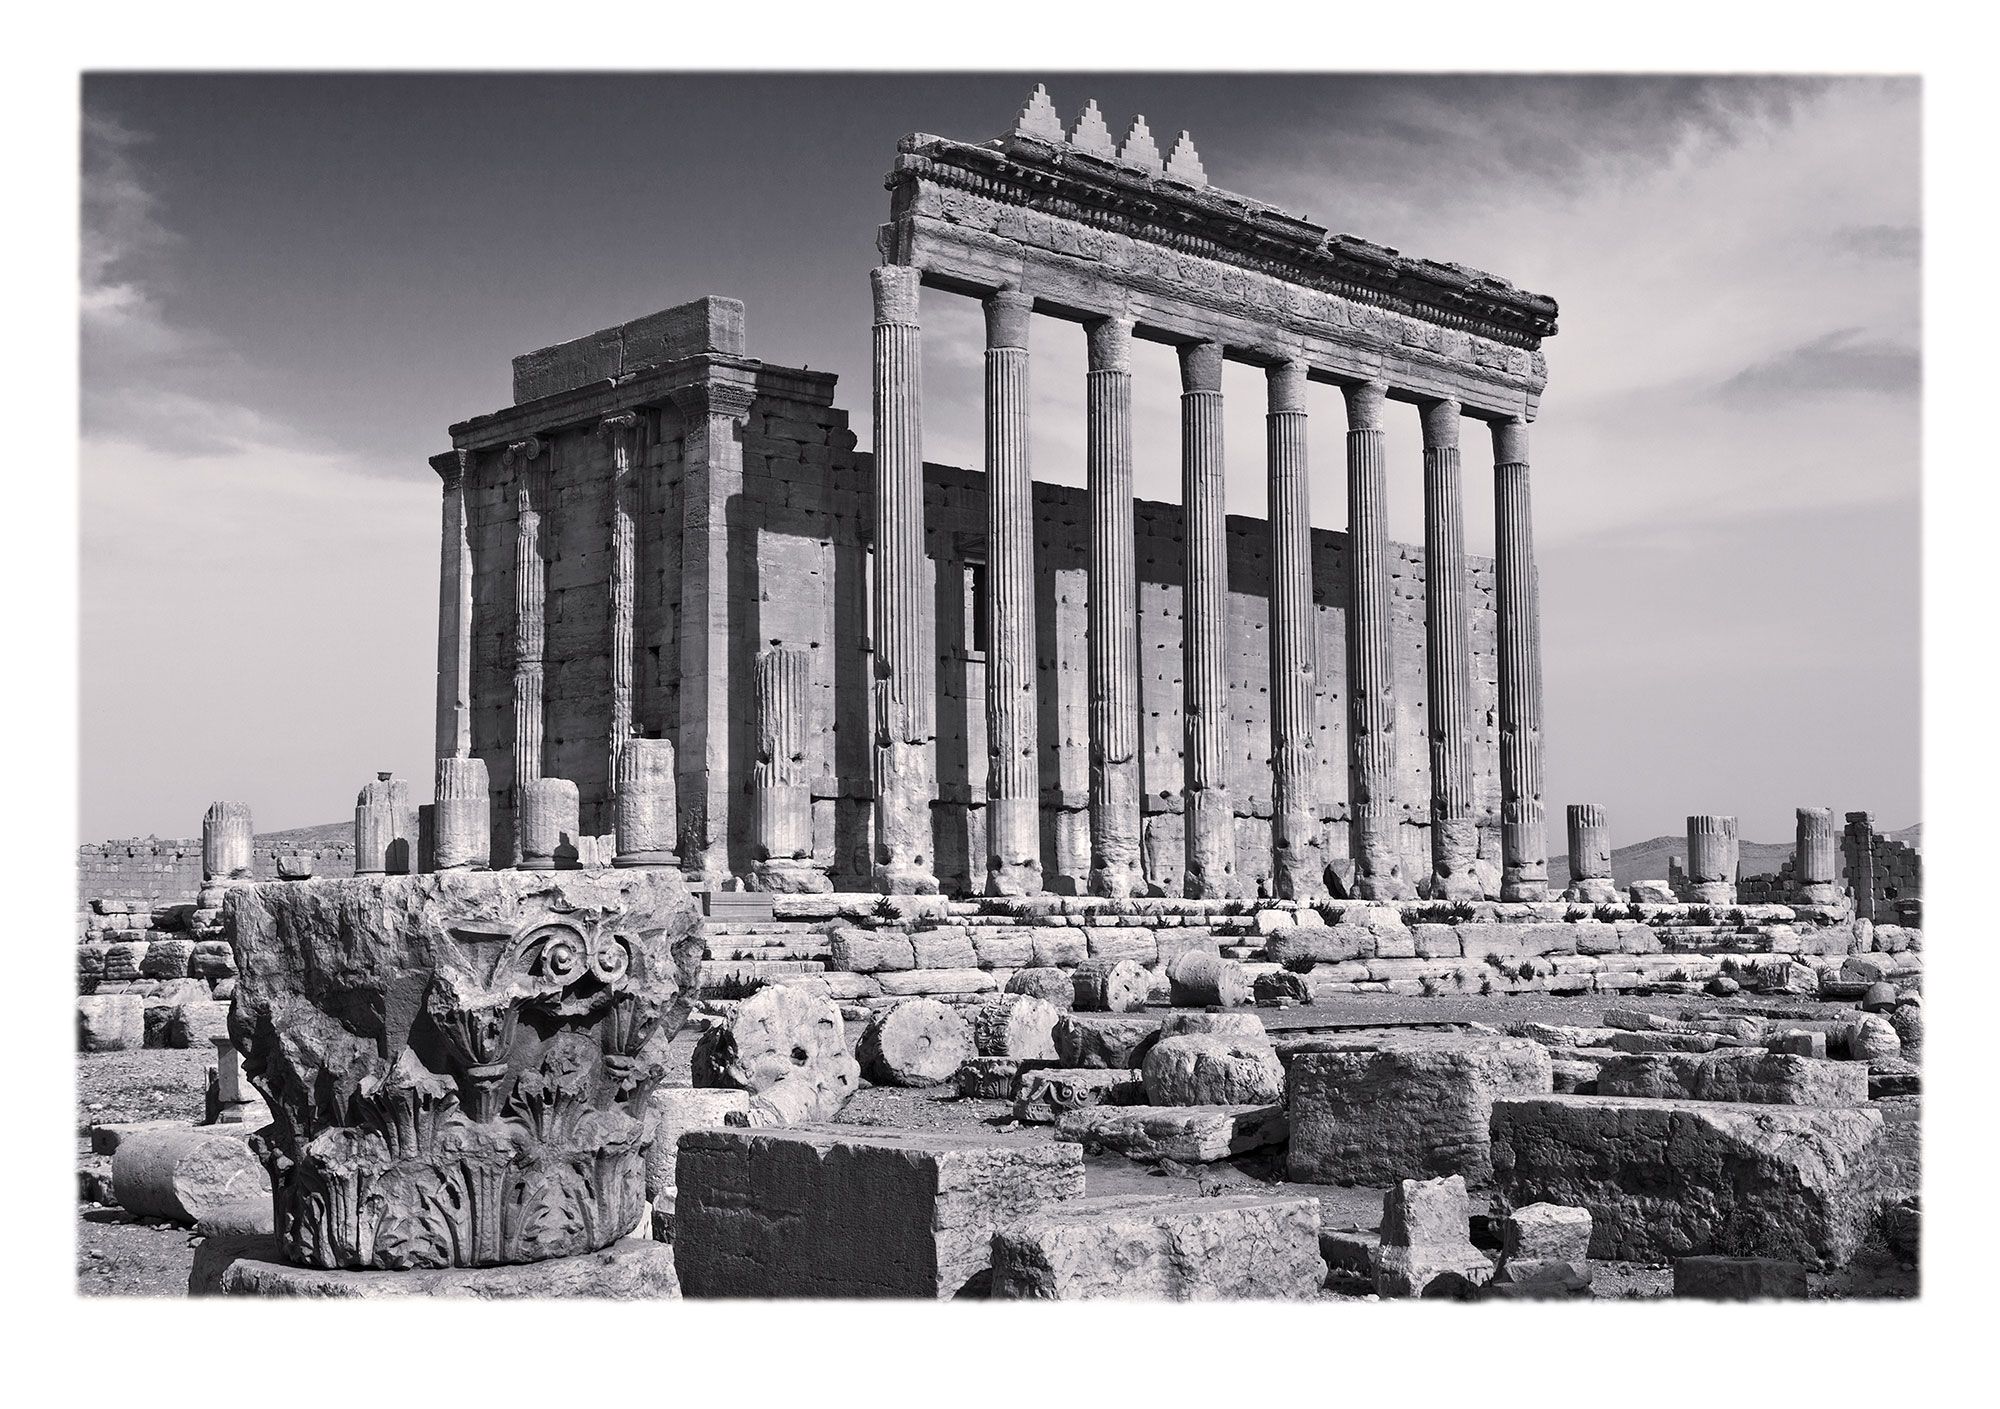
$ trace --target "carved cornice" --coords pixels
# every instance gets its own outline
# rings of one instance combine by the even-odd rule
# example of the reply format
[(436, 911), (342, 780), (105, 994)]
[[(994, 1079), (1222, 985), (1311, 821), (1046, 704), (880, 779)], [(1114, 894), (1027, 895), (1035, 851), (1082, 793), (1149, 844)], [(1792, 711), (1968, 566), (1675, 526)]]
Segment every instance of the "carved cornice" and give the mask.
[(756, 390), (753, 383), (707, 379), (702, 381), (675, 388), (668, 393), (668, 400), (690, 420), (701, 415), (725, 417), (738, 422), (745, 420), (755, 400)]
[(1210, 187), (1199, 187), (1070, 148), (1016, 136), (980, 146), (918, 133), (901, 140), (896, 164), (884, 183), (892, 193), (892, 219), (909, 209), (921, 184), (959, 190), (1105, 232), (1226, 263), (1360, 302), (1366, 302), (1530, 350), (1556, 331), (1556, 301), (1519, 289), (1501, 278), (1458, 265), (1417, 259), (1355, 237), (1338, 234), (1262, 203)]

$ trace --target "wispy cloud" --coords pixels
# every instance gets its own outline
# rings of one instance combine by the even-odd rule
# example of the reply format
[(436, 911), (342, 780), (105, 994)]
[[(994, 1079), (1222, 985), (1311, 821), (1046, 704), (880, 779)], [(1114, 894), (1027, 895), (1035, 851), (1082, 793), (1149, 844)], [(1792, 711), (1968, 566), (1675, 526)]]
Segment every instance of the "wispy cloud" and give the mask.
[(1863, 329), (1849, 327), (1832, 332), (1769, 357), (1725, 379), (1717, 389), (1722, 400), (1768, 406), (1775, 400), (1858, 393), (1915, 394), (1921, 382), (1921, 357), (1917, 349), (1882, 338), (1868, 336)]

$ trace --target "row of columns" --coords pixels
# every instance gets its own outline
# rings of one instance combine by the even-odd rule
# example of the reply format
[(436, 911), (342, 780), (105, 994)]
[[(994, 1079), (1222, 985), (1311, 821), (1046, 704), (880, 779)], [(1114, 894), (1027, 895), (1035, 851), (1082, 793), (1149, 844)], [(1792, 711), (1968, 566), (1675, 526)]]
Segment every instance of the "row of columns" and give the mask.
[[(921, 609), (924, 547), (918, 270), (887, 265), (871, 272), (875, 309), (873, 383), (876, 483), (874, 532), (875, 884), (886, 891), (935, 891), (929, 816), (935, 692)], [(1040, 889), (1033, 604), (1032, 476), (1028, 453), (1028, 295), (1007, 289), (986, 297), (985, 461), (989, 513), (987, 715), (990, 743), (987, 890), (999, 895)], [(1130, 319), (1111, 317), (1086, 323), (1091, 890), (1128, 896), (1142, 885)], [(1185, 894), (1224, 896), (1237, 890), (1234, 813), (1228, 773), (1227, 560), (1220, 344), (1199, 341), (1179, 348), (1185, 557), (1183, 593)], [(1315, 693), (1304, 360), (1285, 359), (1268, 369), (1267, 449), (1273, 569), (1271, 624), (1274, 885), (1280, 898), (1308, 898), (1324, 891), (1313, 784)], [(1351, 834), (1357, 896), (1408, 898), (1394, 805), (1395, 707), (1382, 413), (1388, 387), (1366, 382), (1346, 387), (1350, 589), (1348, 632)], [(1422, 402), (1433, 895), (1456, 900), (1479, 896), (1471, 739), (1472, 673), (1459, 448), (1460, 403), (1437, 398)], [(1494, 421), (1504, 900), (1545, 899), (1548, 888), (1541, 763), (1542, 685), (1525, 422)]]

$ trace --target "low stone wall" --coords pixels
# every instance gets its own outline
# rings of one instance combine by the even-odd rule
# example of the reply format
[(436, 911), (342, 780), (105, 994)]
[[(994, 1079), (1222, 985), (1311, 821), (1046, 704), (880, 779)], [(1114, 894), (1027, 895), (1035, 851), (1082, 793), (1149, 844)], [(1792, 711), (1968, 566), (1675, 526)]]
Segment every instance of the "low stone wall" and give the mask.
[[(145, 838), (90, 843), (77, 849), (78, 939), (86, 941), (110, 941), (127, 937), (128, 932), (158, 931), (170, 934), (185, 928), (186, 914), (194, 909), (202, 883), (202, 840)], [(317, 876), (351, 876), (355, 865), (352, 842), (307, 847), (259, 838), (252, 851), (254, 876), (261, 880), (278, 880), (281, 859), (293, 870), (304, 864)]]

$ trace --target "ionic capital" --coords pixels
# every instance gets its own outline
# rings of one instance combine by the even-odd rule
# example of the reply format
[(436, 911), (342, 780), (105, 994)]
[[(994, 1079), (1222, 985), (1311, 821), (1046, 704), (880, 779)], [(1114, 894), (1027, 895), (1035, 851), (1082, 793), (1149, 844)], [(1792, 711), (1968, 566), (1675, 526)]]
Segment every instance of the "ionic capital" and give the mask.
[(511, 468), (517, 465), (525, 465), (541, 456), (546, 444), (537, 436), (531, 436), (509, 444), (503, 456), (503, 465)]

